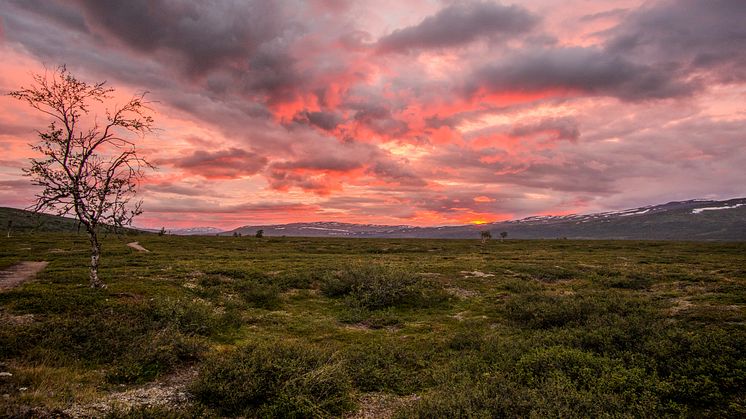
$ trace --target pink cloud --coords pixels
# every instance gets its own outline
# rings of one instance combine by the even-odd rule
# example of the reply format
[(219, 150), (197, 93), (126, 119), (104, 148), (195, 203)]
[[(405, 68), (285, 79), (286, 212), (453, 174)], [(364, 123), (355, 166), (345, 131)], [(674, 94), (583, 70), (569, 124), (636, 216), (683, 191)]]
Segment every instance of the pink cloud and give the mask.
[[(160, 132), (141, 141), (140, 151), (160, 167), (143, 185), (146, 212), (140, 222), (157, 227), (177, 218), (182, 225), (210, 223), (222, 227), (251, 223), (330, 219), (352, 222), (434, 224), (469, 223), (540, 214), (602, 210), (699, 197), (722, 198), (746, 195), (742, 181), (746, 155), (743, 145), (746, 118), (738, 106), (746, 90), (746, 34), (739, 19), (745, 11), (741, 3), (698, 0), (571, 2), (560, 9), (544, 1), (511, 4), (486, 1), (455, 2), (369, 2), (349, 0), (316, 0), (305, 3), (225, 1), (208, 7), (198, 1), (156, 1), (104, 8), (98, 1), (28, 3), (0, 2), (0, 89), (10, 90), (30, 82), (29, 73), (43, 71), (43, 66), (66, 62), (74, 73), (90, 80), (107, 80), (124, 97), (142, 90), (151, 91)], [(0, 205), (24, 206), (33, 199), (20, 170), (30, 155), (28, 144), (48, 121), (4, 96), (0, 101)]]

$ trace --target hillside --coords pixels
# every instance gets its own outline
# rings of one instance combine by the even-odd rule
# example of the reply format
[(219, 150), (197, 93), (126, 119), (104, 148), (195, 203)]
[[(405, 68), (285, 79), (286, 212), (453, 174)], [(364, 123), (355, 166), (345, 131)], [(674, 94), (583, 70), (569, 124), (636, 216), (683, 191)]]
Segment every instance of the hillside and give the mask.
[(9, 222), (12, 222), (11, 229), (11, 233), (26, 233), (34, 231), (45, 232), (72, 232), (77, 231), (78, 227), (77, 221), (71, 218), (45, 214), (35, 214), (32, 212), (20, 209), (4, 207), (0, 207), (0, 227), (5, 235), (7, 233)]
[[(78, 232), (78, 222), (72, 218), (40, 213), (38, 214), (26, 210), (6, 207), (0, 207), (0, 227), (3, 235), (7, 235), (9, 222), (12, 222), (11, 229), (11, 234), (26, 234), (34, 232)], [(131, 228), (125, 229), (130, 233), (145, 233), (145, 231)], [(82, 225), (80, 231), (84, 231)]]
[(530, 217), (524, 219), (478, 225), (426, 227), (371, 225), (332, 222), (298, 223), (271, 225), (245, 226), (223, 234), (229, 235), (237, 232), (243, 235), (252, 235), (261, 228), (266, 236), (344, 237), (375, 238), (477, 238), (480, 231), (490, 230), (495, 238), (503, 231), (508, 233), (508, 238), (527, 239), (550, 239), (557, 238), (580, 239), (630, 239), (653, 240), (713, 240), (746, 241), (746, 197), (724, 201), (698, 200), (675, 202), (620, 211), (581, 215)]

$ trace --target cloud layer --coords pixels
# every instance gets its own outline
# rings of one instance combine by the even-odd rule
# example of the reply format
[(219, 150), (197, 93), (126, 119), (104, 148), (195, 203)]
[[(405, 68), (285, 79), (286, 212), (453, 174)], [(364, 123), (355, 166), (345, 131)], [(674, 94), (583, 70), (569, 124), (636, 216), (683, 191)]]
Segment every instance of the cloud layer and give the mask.
[[(512, 4), (489, 1), (368, 2), (352, 0), (268, 1), (111, 0), (11, 0), (0, 3), (0, 89), (8, 91), (30, 82), (29, 73), (64, 62), (76, 75), (89, 80), (107, 80), (122, 97), (147, 89), (155, 103), (158, 134), (142, 140), (141, 151), (160, 168), (142, 186), (146, 212), (139, 222), (148, 226), (210, 224), (226, 228), (248, 223), (320, 220), (426, 225), (477, 222), (526, 216), (617, 209), (677, 199), (743, 197), (746, 160), (746, 25), (746, 3), (738, 0), (618, 0), (603, 2), (570, 1), (560, 11), (548, 1), (534, 0)], [(27, 206), (35, 192), (20, 175), (36, 131), (47, 121), (5, 96), (0, 106), (0, 205)]]

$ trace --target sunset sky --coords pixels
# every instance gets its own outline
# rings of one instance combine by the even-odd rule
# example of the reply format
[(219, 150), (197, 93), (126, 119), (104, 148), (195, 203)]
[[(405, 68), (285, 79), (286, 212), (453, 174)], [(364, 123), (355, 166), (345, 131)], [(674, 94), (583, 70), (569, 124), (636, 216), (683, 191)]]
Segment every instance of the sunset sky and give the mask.
[[(149, 90), (158, 131), (139, 142), (140, 154), (158, 166), (140, 186), (145, 211), (134, 224), (146, 227), (216, 226), (221, 228), (301, 221), (333, 221), (384, 224), (439, 225), (505, 220), (534, 215), (597, 212), (693, 198), (723, 199), (746, 196), (746, 1), (740, 0), (530, 0), (509, 2), (429, 0), (190, 1), (182, 0), (2, 0), (0, 4), (0, 92), (4, 93), (31, 84), (31, 75), (64, 63), (78, 77), (91, 82), (106, 80), (121, 101), (133, 94)], [(29, 145), (50, 120), (6, 95), (0, 98), (0, 206), (27, 207), (35, 192), (21, 170), (32, 156)]]

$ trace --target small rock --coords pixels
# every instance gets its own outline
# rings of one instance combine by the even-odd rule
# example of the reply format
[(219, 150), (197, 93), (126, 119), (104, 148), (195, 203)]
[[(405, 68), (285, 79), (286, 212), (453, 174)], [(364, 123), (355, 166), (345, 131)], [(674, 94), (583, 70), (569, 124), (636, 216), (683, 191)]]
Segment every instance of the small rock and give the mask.
[(20, 391), (26, 391), (29, 389), (26, 387), (21, 387), (17, 389)]
[(0, 372), (0, 377), (12, 377), (13, 374), (9, 372)]

